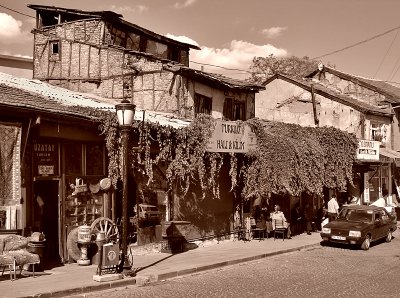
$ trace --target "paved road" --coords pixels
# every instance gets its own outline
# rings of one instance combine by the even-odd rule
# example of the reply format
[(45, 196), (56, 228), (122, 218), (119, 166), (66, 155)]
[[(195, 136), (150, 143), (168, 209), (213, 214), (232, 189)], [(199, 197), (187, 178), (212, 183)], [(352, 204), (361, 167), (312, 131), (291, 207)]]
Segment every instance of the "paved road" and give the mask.
[(279, 255), (243, 264), (236, 265), (180, 278), (173, 279), (145, 286), (135, 286), (85, 294), (85, 297), (204, 297), (344, 297), (400, 297), (398, 282), (400, 275), (400, 238), (395, 238), (392, 242), (373, 245), (369, 251), (365, 251), (338, 246), (323, 246), (310, 250), (296, 252), (284, 255)]

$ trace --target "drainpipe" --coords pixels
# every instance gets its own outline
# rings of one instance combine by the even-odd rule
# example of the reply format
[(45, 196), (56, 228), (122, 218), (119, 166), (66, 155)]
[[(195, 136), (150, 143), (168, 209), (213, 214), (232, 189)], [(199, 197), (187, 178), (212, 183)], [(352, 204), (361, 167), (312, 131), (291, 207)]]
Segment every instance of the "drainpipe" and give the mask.
[(318, 128), (319, 124), (319, 120), (317, 115), (316, 104), (314, 88), (313, 84), (311, 84), (311, 94), (313, 109), (314, 121), (314, 123)]

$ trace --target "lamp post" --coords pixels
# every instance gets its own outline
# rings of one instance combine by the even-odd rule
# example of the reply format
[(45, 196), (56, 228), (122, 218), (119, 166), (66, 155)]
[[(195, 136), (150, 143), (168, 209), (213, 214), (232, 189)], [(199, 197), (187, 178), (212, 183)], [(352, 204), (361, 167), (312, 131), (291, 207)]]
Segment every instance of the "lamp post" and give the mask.
[(121, 103), (115, 106), (116, 111), (119, 125), (121, 130), (122, 142), (122, 155), (123, 171), (122, 175), (123, 185), (122, 217), (122, 247), (123, 269), (127, 270), (131, 267), (128, 260), (127, 251), (128, 225), (129, 221), (128, 220), (128, 146), (129, 134), (133, 120), (134, 120), (135, 108), (136, 106), (129, 101), (124, 99)]

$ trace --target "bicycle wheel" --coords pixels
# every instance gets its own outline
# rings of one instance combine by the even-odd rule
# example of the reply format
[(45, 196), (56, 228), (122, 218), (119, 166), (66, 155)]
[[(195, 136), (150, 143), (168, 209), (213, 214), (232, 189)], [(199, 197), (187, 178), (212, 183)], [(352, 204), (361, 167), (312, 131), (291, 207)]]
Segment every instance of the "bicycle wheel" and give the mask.
[(91, 225), (91, 233), (95, 235), (96, 235), (100, 232), (104, 232), (105, 236), (106, 243), (113, 242), (119, 242), (119, 233), (117, 225), (110, 219), (105, 217), (102, 217), (95, 219)]

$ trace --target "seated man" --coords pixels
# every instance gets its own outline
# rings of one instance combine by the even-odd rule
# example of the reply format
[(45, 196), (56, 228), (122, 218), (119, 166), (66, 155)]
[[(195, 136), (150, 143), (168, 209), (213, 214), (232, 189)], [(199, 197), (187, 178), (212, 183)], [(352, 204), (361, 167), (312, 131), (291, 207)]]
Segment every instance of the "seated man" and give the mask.
[(283, 212), (281, 210), (280, 212), (280, 207), (279, 205), (275, 205), (274, 207), (274, 211), (272, 212), (270, 216), (272, 221), (272, 227), (274, 231), (275, 229), (275, 220), (283, 220), (284, 226), (285, 227), (287, 232), (286, 237), (291, 240), (291, 236), (290, 225), (287, 221)]

